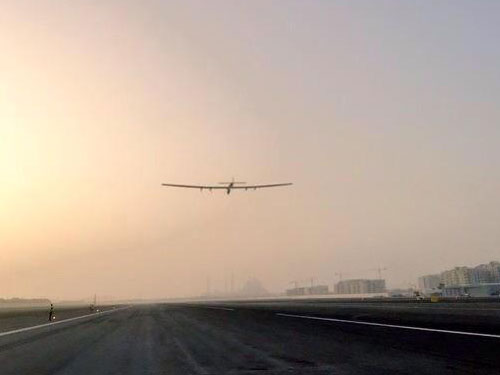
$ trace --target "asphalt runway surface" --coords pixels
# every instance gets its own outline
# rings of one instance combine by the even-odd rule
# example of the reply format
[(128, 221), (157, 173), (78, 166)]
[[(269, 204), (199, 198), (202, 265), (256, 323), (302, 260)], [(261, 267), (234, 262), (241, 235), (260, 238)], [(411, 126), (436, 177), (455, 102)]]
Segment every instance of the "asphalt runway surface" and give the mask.
[(307, 302), (282, 302), (168, 304), (137, 305), (101, 314), (16, 333), (0, 335), (0, 371), (2, 375), (49, 374), (306, 374), (500, 374), (500, 304), (394, 304)]

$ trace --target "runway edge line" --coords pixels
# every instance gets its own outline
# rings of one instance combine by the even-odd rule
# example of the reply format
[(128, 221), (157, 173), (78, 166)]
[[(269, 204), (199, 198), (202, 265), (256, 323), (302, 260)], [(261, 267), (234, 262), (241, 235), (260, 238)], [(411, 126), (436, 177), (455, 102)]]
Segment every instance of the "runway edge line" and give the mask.
[(80, 316), (52, 322), (18, 329), (4, 332), (0, 332), (0, 337), (28, 331), (45, 327), (53, 326), (55, 325), (69, 322), (85, 318), (92, 317), (100, 316), (106, 314), (123, 310), (131, 307), (132, 306), (121, 307), (121, 308), (103, 311), (91, 314), (88, 314)]

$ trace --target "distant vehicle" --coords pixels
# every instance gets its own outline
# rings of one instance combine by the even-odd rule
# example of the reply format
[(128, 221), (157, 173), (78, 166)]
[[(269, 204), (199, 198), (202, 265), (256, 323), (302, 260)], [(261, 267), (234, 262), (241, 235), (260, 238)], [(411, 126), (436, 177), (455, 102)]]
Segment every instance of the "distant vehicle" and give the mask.
[[(234, 178), (229, 182), (219, 182), (219, 185), (225, 185), (227, 186), (209, 185), (187, 185), (181, 184), (163, 183), (162, 186), (172, 187), (200, 189), (201, 192), (205, 189), (212, 191), (212, 189), (219, 189), (226, 190), (227, 194), (230, 194), (233, 189), (242, 189), (247, 190), (252, 189), (254, 190), (262, 188), (278, 187), (283, 186), (288, 186), (293, 184), (291, 183), (281, 183), (258, 185), (245, 185), (247, 182), (239, 182), (234, 180)], [(235, 186), (237, 185), (244, 185), (246, 186)]]
[(418, 291), (415, 291), (414, 294), (414, 296), (417, 301), (421, 301), (424, 300), (424, 296)]

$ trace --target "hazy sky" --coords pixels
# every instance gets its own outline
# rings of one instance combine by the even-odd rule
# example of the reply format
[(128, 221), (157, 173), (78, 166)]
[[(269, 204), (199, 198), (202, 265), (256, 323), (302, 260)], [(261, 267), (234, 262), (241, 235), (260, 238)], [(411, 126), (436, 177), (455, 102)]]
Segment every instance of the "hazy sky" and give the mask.
[[(279, 291), (311, 276), (331, 285), (340, 270), (348, 277), (375, 277), (372, 267), (385, 266), (389, 286), (407, 286), (419, 276), (459, 265), (472, 265), (500, 258), (500, 32), (499, 1), (245, 1), (2, 0), (0, 4), (0, 296), (79, 298), (97, 294), (118, 297), (158, 297), (202, 294), (208, 275), (214, 288), (222, 289), (232, 271), (238, 283), (257, 276), (269, 290)], [(254, 183), (294, 181), (294, 187), (225, 194), (161, 188), (161, 182), (213, 183), (233, 177)]]

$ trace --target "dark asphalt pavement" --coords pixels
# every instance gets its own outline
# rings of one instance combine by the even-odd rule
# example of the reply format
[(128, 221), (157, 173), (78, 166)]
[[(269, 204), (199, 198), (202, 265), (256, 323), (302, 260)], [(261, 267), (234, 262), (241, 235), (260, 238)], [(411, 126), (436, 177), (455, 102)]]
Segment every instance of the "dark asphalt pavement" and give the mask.
[[(297, 303), (276, 302), (272, 303), (178, 304), (164, 304), (136, 306), (101, 315), (0, 337), (0, 375), (45, 374), (268, 374), (500, 374), (500, 337), (492, 337), (354, 324), (349, 321), (385, 323), (480, 333), (500, 334), (500, 308), (497, 304), (486, 306), (424, 306), (416, 304), (397, 306), (386, 304)], [(324, 321), (279, 315), (278, 313), (336, 318), (348, 321)]]

